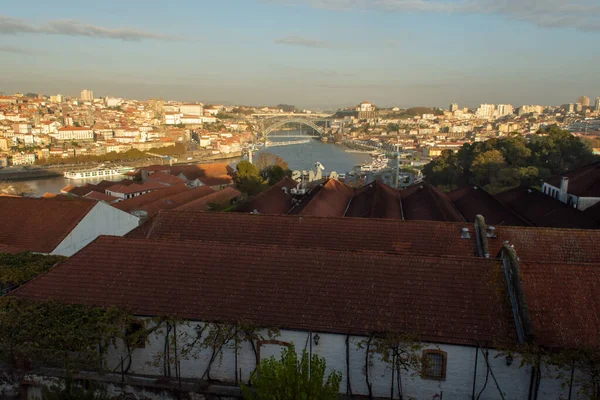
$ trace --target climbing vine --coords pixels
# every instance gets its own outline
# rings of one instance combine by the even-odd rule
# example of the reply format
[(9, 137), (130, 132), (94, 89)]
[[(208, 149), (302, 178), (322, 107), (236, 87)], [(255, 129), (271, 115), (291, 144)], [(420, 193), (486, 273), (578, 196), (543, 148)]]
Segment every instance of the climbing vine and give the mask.
[(29, 253), (11, 254), (0, 253), (0, 296), (10, 289), (20, 285), (34, 278), (35, 277), (48, 271), (56, 264), (66, 259), (66, 257), (58, 256), (53, 256)]
[(407, 333), (399, 332), (389, 332), (381, 334), (371, 334), (368, 339), (359, 342), (357, 347), (365, 349), (365, 364), (363, 370), (364, 375), (369, 394), (369, 399), (373, 397), (369, 370), (373, 365), (373, 357), (377, 354), (381, 362), (382, 360), (392, 372), (390, 399), (396, 398), (394, 391), (396, 387), (398, 391), (398, 399), (403, 400), (402, 371), (408, 372), (411, 376), (415, 376), (421, 371), (424, 361), (422, 357), (422, 350), (424, 346), (416, 336)]

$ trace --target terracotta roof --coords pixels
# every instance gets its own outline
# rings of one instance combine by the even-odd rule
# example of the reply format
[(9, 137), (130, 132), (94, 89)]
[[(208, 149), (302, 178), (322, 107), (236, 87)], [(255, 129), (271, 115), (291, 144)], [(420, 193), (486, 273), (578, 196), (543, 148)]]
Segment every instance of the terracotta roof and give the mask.
[(186, 183), (186, 181), (176, 176), (166, 173), (160, 171), (154, 173), (148, 177), (148, 181), (154, 181), (171, 186), (176, 184), (185, 183)]
[(536, 343), (543, 346), (553, 348), (584, 348), (591, 347), (600, 350), (600, 269), (598, 264), (573, 264), (545, 263), (521, 263), (524, 289), (531, 315)]
[(469, 186), (454, 191), (448, 194), (448, 196), (458, 210), (467, 221), (474, 222), (477, 215), (484, 215), (487, 224), (496, 226), (499, 225), (525, 226), (531, 226), (531, 223), (520, 217), (494, 197), (481, 188), (474, 186)]
[(598, 227), (597, 222), (587, 217), (582, 212), (571, 207), (535, 189), (515, 188), (496, 195), (495, 197), (508, 207), (535, 226), (545, 227), (568, 228), (594, 228)]
[(7, 245), (0, 243), (0, 253), (5, 254), (17, 254), (21, 252), (24, 252), (25, 250), (19, 248), (14, 246)]
[(170, 210), (178, 207), (195, 200), (200, 199), (215, 192), (210, 186), (204, 186), (176, 193), (166, 197), (163, 197), (159, 199), (135, 209), (145, 211), (148, 213), (148, 217), (152, 217), (161, 210)]
[(308, 216), (331, 217), (340, 217), (344, 216), (350, 201), (354, 193), (353, 189), (334, 179), (329, 179), (324, 183), (313, 189), (307, 197), (298, 207), (291, 211), (292, 214)]
[(166, 188), (148, 193), (128, 199), (122, 201), (113, 205), (114, 207), (126, 212), (130, 212), (140, 208), (155, 201), (172, 195), (191, 190), (184, 184), (178, 184)]
[[(255, 210), (262, 214), (287, 214), (292, 207), (292, 195), (288, 192), (299, 184), (289, 177), (285, 177), (277, 183), (255, 197), (241, 204), (236, 208), (235, 212), (252, 212)], [(287, 194), (283, 189), (287, 189)]]
[(600, 162), (597, 162), (578, 169), (548, 178), (545, 182), (558, 188), (561, 186), (562, 177), (568, 177), (569, 179), (567, 192), (580, 197), (600, 197)]
[[(473, 226), (466, 223), (448, 223), (424, 221), (415, 221), (385, 220), (358, 218), (327, 218), (278, 215), (260, 215), (237, 213), (199, 213), (172, 211), (161, 211), (152, 219), (126, 236), (140, 238), (156, 238), (190, 240), (202, 240), (207, 238), (232, 244), (245, 243), (259, 245), (272, 243), (275, 237), (278, 244), (289, 246), (308, 247), (320, 247), (344, 250), (367, 250), (391, 252), (406, 252), (431, 255), (475, 256), (477, 252)], [(460, 234), (463, 227), (468, 227), (471, 232), (471, 239), (461, 239)]]
[(500, 340), (514, 340), (512, 316), (504, 289), (501, 260), (406, 255), (399, 257), (394, 254), (317, 249), (310, 251), (293, 247), (264, 245), (258, 246), (152, 240), (141, 240), (113, 237), (101, 237), (68, 260), (13, 292), (14, 296), (33, 300), (54, 299), (65, 302), (106, 307), (114, 305), (126, 308), (141, 316), (174, 315), (193, 320), (227, 322), (248, 321), (259, 326), (341, 333), (362, 334), (385, 331), (411, 332), (420, 336), (422, 340), (444, 343), (470, 344)]
[(106, 188), (105, 191), (110, 191), (114, 193), (131, 194), (137, 193), (145, 191), (156, 190), (162, 190), (166, 188), (166, 186), (159, 183), (151, 181), (148, 181), (142, 184), (138, 184), (134, 183), (127, 186), (125, 185), (119, 184)]
[(514, 246), (518, 256), (521, 260), (534, 262), (581, 263), (600, 263), (600, 252), (596, 251), (600, 241), (600, 230), (577, 229), (537, 228), (498, 226), (496, 230), (497, 238), (492, 238), (488, 240), (491, 256), (496, 256), (500, 251), (505, 241)]
[(119, 199), (119, 198), (105, 194), (104, 192), (92, 191), (90, 192), (84, 196), (84, 198), (103, 201), (109, 203), (111, 203)]
[(224, 203), (231, 204), (231, 201), (241, 195), (239, 191), (233, 188), (230, 187), (220, 190), (198, 199), (186, 203), (174, 209), (180, 211), (192, 212), (209, 211), (211, 204), (217, 204), (219, 205)]
[(383, 218), (402, 219), (402, 209), (401, 200), (399, 192), (388, 186), (379, 182), (374, 182), (356, 190), (345, 216), (352, 217)]
[(11, 210), (5, 213), (0, 220), (0, 243), (21, 248), (31, 252), (51, 253), (62, 241), (91, 210), (96, 205), (96, 201), (57, 198), (53, 199), (15, 198), (2, 197), (0, 201), (0, 210)]
[(66, 127), (59, 128), (58, 131), (91, 131), (92, 129), (88, 127), (80, 127), (68, 126), (64, 126)]
[(405, 220), (455, 221), (463, 221), (465, 220), (447, 196), (430, 184), (423, 182), (422, 184), (413, 186), (400, 192)]

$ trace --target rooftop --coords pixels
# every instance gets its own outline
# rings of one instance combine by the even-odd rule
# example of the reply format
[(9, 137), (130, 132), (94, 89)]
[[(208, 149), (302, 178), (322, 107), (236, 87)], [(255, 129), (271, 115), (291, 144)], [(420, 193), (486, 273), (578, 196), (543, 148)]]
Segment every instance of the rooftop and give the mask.
[(126, 308), (141, 316), (174, 315), (194, 320), (226, 322), (250, 321), (258, 326), (352, 334), (364, 334), (383, 331), (412, 332), (427, 341), (461, 344), (514, 339), (512, 316), (504, 297), (500, 260), (412, 255), (399, 256), (378, 252), (364, 252), (318, 249), (308, 252), (294, 247), (266, 245), (259, 247), (242, 244), (232, 246), (226, 243), (136, 239), (112, 237), (101, 237), (54, 269), (13, 292), (16, 297), (38, 300), (47, 299), (106, 307), (115, 305)]
[(579, 197), (600, 197), (600, 162), (597, 162), (578, 169), (548, 178), (545, 182), (558, 188), (561, 186), (562, 177), (566, 177), (569, 178), (568, 187), (568, 192)]

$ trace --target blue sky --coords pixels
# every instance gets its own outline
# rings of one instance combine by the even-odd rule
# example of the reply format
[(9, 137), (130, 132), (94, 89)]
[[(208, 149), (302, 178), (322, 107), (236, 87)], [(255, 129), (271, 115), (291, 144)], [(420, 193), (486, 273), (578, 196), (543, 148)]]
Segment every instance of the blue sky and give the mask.
[(287, 0), (171, 1), (106, 0), (95, 2), (70, 1), (36, 2), (11, 2), (1, 7), (0, 19), (0, 91), (12, 91), (75, 94), (88, 87), (98, 96), (108, 95), (142, 99), (155, 98), (253, 104), (289, 103), (300, 106), (333, 107), (355, 104), (366, 99), (382, 106), (407, 106), (426, 105), (445, 106), (452, 101), (470, 107), (484, 102), (522, 104), (560, 104), (575, 101), (578, 96), (600, 97), (600, 2), (596, 0)]

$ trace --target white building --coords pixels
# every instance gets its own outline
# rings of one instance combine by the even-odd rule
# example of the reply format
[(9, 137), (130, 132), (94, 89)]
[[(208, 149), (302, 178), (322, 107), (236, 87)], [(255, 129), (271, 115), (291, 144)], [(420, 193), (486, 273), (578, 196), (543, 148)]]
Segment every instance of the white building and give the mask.
[(88, 102), (93, 102), (94, 98), (93, 91), (85, 89), (81, 92), (80, 97), (81, 101)]
[(12, 165), (16, 166), (23, 165), (31, 165), (35, 164), (36, 158), (35, 154), (25, 153), (17, 153), (12, 155)]
[(182, 114), (195, 116), (199, 117), (203, 116), (203, 104), (183, 104), (179, 106), (179, 112)]
[(452, 103), (449, 107), (449, 111), (452, 112), (458, 111), (459, 107), (457, 103)]
[(595, 103), (595, 108), (597, 112), (600, 112), (600, 97), (597, 97)]
[(514, 109), (512, 105), (506, 104), (499, 104), (497, 108), (497, 116), (500, 117), (513, 114), (514, 113)]
[(481, 104), (479, 108), (476, 111), (476, 115), (478, 118), (485, 119), (490, 119), (494, 117), (496, 109), (495, 105), (491, 104)]
[(65, 127), (58, 129), (59, 141), (94, 141), (94, 135), (93, 130), (89, 127), (83, 127), (65, 126)]
[(116, 107), (123, 103), (123, 99), (119, 98), (106, 97), (106, 106), (109, 107)]
[(556, 175), (545, 180), (542, 188), (542, 192), (568, 205), (583, 211), (599, 203), (600, 203), (600, 162), (595, 163), (560, 175)]
[(58, 95), (53, 95), (50, 97), (50, 101), (54, 103), (62, 103), (63, 101), (64, 100), (62, 95), (60, 94), (56, 94)]

